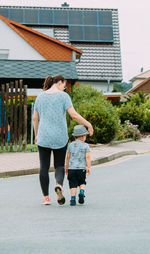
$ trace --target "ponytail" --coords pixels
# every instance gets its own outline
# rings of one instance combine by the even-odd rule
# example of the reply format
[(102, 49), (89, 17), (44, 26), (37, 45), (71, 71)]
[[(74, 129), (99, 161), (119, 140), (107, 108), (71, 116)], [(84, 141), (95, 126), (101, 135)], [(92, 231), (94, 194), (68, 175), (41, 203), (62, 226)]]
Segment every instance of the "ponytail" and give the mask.
[(47, 77), (46, 78), (43, 85), (43, 90), (45, 91), (49, 89), (49, 87), (50, 89), (53, 84), (53, 78), (50, 76), (49, 76)]
[(57, 75), (53, 77), (50, 76), (46, 77), (46, 78), (43, 85), (43, 90), (45, 91), (52, 87), (52, 86), (54, 83), (58, 83), (60, 81), (64, 82), (65, 80), (65, 78), (64, 77), (60, 75)]

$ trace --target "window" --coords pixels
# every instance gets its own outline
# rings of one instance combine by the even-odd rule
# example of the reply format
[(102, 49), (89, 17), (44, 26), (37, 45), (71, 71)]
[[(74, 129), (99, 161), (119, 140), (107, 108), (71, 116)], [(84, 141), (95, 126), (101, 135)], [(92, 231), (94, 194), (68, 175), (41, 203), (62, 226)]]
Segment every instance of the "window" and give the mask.
[(9, 51), (9, 49), (0, 49), (0, 59), (8, 59)]
[(54, 38), (54, 29), (52, 28), (37, 28), (33, 27), (32, 29), (33, 29), (37, 31), (46, 35)]

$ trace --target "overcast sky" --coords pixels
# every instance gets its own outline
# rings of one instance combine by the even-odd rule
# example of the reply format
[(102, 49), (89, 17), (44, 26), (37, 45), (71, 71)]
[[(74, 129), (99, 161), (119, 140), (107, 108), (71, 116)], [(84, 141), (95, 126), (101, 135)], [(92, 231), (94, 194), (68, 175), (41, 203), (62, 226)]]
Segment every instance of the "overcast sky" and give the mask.
[(72, 7), (100, 8), (117, 8), (119, 11), (120, 37), (121, 43), (122, 67), (123, 71), (123, 80), (128, 82), (131, 78), (140, 73), (142, 66), (145, 71), (150, 69), (150, 0), (0, 0), (0, 6), (31, 6), (60, 7), (62, 3), (67, 2)]

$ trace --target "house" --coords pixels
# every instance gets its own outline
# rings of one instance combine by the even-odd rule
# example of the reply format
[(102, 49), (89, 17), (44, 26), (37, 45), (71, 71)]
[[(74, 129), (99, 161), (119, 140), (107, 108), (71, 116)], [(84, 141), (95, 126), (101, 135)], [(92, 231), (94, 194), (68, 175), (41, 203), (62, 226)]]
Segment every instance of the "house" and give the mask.
[(137, 92), (141, 92), (150, 93), (150, 77), (146, 79), (134, 87), (130, 89), (127, 93)]
[(140, 92), (150, 93), (150, 70), (148, 70), (148, 71), (140, 73), (140, 74), (136, 76), (131, 79), (132, 83), (132, 88), (128, 91), (126, 92), (129, 93), (135, 92), (139, 92), (142, 91)]
[(19, 23), (42, 33), (48, 35), (77, 49), (82, 51), (82, 57), (75, 61), (77, 62), (76, 66), (79, 85), (91, 85), (98, 90), (102, 90), (105, 92), (111, 92), (113, 88), (113, 82), (122, 82), (122, 68), (121, 63), (120, 40), (119, 30), (118, 9), (104, 9), (82, 8), (71, 8), (67, 5), (60, 8), (34, 7), (12, 7), (0, 6), (0, 15), (15, 21)]
[(51, 75), (61, 74), (66, 78), (68, 82), (68, 86), (73, 84), (78, 79), (76, 67), (76, 61), (79, 61), (82, 51), (72, 46), (53, 38), (32, 29), (28, 27), (11, 20), (3, 16), (0, 16), (0, 31), (1, 35), (0, 44), (0, 77), (1, 83), (5, 83), (11, 80), (19, 79), (23, 79), (25, 84), (27, 84), (29, 88), (32, 88), (31, 93), (32, 91), (35, 96), (38, 91), (33, 89), (41, 88), (44, 80), (46, 76)]

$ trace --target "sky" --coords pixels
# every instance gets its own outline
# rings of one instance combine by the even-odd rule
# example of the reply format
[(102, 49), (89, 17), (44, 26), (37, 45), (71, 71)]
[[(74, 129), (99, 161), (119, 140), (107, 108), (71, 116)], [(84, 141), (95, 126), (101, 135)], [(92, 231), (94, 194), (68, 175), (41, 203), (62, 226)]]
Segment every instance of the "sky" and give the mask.
[(29, 6), (52, 7), (60, 7), (66, 1), (71, 7), (94, 8), (117, 8), (119, 13), (119, 25), (120, 35), (121, 53), (122, 61), (123, 81), (128, 82), (132, 78), (137, 75), (141, 72), (141, 67), (145, 71), (150, 70), (150, 13), (150, 0), (97, 0), (0, 0), (0, 6)]

